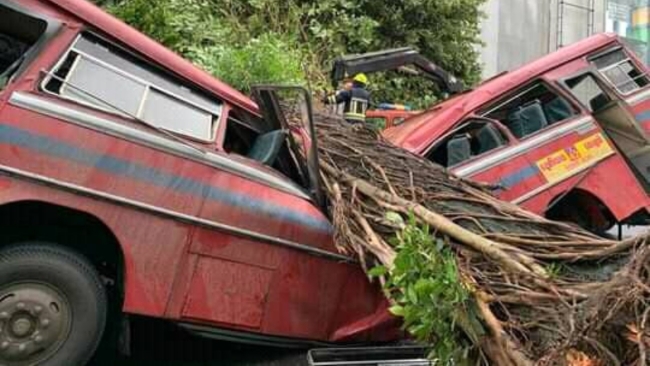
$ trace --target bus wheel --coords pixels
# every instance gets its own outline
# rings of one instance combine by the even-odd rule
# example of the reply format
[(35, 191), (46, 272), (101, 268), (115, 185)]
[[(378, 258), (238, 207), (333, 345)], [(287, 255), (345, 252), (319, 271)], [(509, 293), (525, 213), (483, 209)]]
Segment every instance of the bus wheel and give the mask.
[(568, 193), (557, 202), (553, 203), (546, 213), (546, 218), (553, 220), (571, 222), (599, 236), (606, 236), (607, 231), (615, 224), (616, 220), (607, 207), (599, 199), (588, 192), (577, 189)]
[(85, 365), (96, 349), (102, 336), (106, 321), (107, 309), (107, 298), (105, 289), (97, 272), (87, 259), (73, 251), (54, 244), (40, 243), (25, 243), (17, 245), (13, 245), (0, 251), (0, 365), (11, 366), (60, 366)]

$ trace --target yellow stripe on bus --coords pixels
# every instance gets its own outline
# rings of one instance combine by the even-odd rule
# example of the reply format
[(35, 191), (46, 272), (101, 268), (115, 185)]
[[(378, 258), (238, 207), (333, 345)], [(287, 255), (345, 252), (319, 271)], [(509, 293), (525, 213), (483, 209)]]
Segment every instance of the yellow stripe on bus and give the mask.
[(550, 184), (560, 181), (598, 160), (612, 153), (614, 151), (605, 138), (602, 133), (597, 133), (575, 143), (569, 147), (559, 150), (537, 161), (536, 164), (542, 174)]

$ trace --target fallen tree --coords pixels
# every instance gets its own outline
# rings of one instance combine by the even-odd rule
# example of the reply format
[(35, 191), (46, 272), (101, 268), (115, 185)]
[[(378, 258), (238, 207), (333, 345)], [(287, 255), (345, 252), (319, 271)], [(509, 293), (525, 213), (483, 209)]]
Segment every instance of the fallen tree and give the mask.
[[(394, 304), (393, 312), (404, 317), (407, 328), (420, 339), (434, 343), (442, 341), (465, 349), (465, 353), (455, 352), (444, 357), (457, 360), (469, 357), (484, 364), (503, 365), (645, 365), (649, 359), (650, 331), (646, 331), (650, 307), (650, 250), (646, 236), (619, 241), (606, 240), (570, 224), (550, 221), (495, 198), (484, 186), (450, 175), (445, 169), (427, 160), (392, 146), (370, 129), (347, 125), (335, 116), (316, 114), (315, 119), (322, 180), (327, 192), (328, 205), (335, 227), (335, 241), (340, 251), (356, 254), (370, 275), (380, 278)], [(453, 332), (451, 343), (444, 333), (446, 329)], [(442, 317), (442, 323), (428, 318)]]

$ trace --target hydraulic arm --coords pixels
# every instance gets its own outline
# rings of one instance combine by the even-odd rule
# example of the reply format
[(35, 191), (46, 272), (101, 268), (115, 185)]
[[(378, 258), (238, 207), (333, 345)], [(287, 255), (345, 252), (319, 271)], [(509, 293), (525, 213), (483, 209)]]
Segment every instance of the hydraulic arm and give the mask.
[[(429, 60), (410, 47), (406, 47), (362, 54), (348, 55), (342, 56), (336, 59), (331, 73), (331, 82), (335, 88), (341, 80), (349, 76), (361, 73), (369, 73), (390, 70), (398, 70), (425, 77), (435, 82), (442, 91), (451, 95), (463, 91), (463, 87), (462, 82), (458, 80), (452, 75)], [(406, 67), (413, 66), (418, 70), (415, 70)]]

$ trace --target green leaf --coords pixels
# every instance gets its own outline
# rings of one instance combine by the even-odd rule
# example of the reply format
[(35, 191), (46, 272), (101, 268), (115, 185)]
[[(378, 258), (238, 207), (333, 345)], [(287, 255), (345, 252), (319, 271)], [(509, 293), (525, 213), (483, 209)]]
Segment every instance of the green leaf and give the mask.
[(410, 304), (417, 305), (418, 303), (418, 298), (416, 290), (412, 287), (408, 287), (406, 291), (407, 295), (407, 298)]
[(389, 308), (389, 312), (394, 315), (396, 316), (403, 317), (405, 314), (405, 310), (402, 306), (398, 305), (394, 305)]
[(388, 274), (388, 270), (386, 267), (382, 266), (376, 266), (368, 271), (368, 275), (371, 277), (379, 277)]

